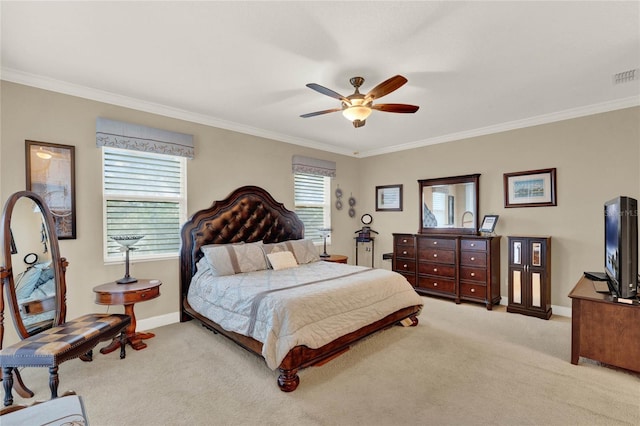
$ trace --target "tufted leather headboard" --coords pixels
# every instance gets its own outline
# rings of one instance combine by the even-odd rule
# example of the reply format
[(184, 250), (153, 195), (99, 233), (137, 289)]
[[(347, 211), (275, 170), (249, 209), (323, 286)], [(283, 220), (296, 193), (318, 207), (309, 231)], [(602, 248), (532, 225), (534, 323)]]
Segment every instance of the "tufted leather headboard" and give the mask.
[(278, 202), (265, 190), (256, 186), (245, 186), (235, 190), (224, 200), (214, 202), (211, 207), (196, 212), (183, 226), (181, 232), (181, 250), (180, 257), (181, 265), (180, 278), (181, 286), (180, 307), (187, 295), (191, 279), (196, 271), (196, 264), (203, 255), (201, 247), (208, 244), (221, 244), (241, 242), (253, 242), (262, 240), (266, 243), (271, 243), (304, 238), (304, 225), (295, 213), (286, 209), (283, 204)]

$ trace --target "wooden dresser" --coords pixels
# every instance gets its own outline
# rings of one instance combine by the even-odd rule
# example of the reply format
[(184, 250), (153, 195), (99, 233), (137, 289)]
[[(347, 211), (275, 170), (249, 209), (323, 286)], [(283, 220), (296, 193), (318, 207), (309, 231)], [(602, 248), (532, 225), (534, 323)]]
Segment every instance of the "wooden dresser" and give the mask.
[(419, 293), (450, 298), (456, 302), (467, 301), (485, 303), (488, 310), (492, 310), (492, 305), (500, 302), (500, 236), (447, 235), (431, 234), (394, 234), (394, 249), (392, 269), (404, 275)]

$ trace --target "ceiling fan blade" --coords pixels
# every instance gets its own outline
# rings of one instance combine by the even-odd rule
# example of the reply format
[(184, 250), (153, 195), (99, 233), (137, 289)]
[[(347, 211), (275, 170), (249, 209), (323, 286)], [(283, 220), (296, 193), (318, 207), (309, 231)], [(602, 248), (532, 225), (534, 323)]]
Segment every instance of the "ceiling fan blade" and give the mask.
[(396, 75), (379, 84), (366, 94), (365, 98), (371, 100), (382, 97), (396, 90), (406, 83), (408, 80), (404, 77), (400, 75)]
[(334, 91), (323, 86), (319, 85), (315, 83), (310, 83), (306, 85), (306, 86), (320, 93), (348, 103), (350, 103), (350, 101), (345, 97)]
[(319, 111), (314, 112), (301, 115), (300, 116), (300, 117), (305, 118), (307, 118), (319, 115), (335, 112), (340, 111), (343, 109), (341, 108), (335, 108), (331, 109)]
[(377, 104), (370, 107), (376, 110), (387, 112), (402, 113), (415, 113), (419, 108), (419, 106), (404, 104)]

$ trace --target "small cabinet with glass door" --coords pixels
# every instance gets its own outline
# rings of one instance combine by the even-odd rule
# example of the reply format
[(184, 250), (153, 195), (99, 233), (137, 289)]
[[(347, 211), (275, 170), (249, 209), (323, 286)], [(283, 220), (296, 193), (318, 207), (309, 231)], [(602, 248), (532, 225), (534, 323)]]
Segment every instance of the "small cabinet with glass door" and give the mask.
[(549, 319), (552, 313), (551, 304), (551, 237), (527, 237), (509, 236), (508, 240), (509, 244), (509, 268), (508, 289), (509, 293), (507, 311), (545, 319)]

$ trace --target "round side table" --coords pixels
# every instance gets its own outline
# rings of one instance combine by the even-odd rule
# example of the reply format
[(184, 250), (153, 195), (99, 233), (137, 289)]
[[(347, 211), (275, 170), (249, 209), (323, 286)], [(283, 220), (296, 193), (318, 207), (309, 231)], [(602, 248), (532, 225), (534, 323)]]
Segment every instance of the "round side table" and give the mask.
[[(131, 324), (126, 328), (127, 341), (133, 349), (138, 350), (148, 347), (142, 340), (151, 338), (155, 336), (153, 333), (148, 333), (136, 332), (136, 320), (134, 310), (134, 304), (157, 298), (160, 294), (159, 288), (162, 282), (156, 279), (138, 279), (137, 282), (129, 284), (119, 284), (115, 282), (111, 282), (94, 287), (93, 290), (96, 294), (96, 298), (95, 303), (101, 305), (124, 305), (125, 313), (131, 317)], [(119, 343), (118, 339), (114, 339), (109, 345), (99, 351), (104, 354), (110, 353), (114, 350), (119, 348)]]

